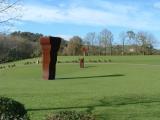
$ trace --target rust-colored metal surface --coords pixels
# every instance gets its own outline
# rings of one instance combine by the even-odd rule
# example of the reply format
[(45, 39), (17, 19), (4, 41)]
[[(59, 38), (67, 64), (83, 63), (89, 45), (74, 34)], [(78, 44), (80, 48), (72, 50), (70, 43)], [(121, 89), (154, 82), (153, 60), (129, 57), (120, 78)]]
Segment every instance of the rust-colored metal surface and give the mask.
[(43, 73), (43, 77), (44, 79), (48, 79), (49, 77), (49, 70), (50, 56), (51, 46), (49, 37), (42, 37), (40, 38), (40, 42), (42, 49), (42, 59)]
[(80, 68), (84, 68), (84, 58), (80, 58)]
[(40, 38), (40, 42), (42, 49), (42, 58), (43, 74), (43, 78), (47, 80), (54, 80), (55, 78), (56, 70), (57, 54), (58, 51), (60, 47), (61, 39), (62, 38), (56, 37), (42, 37)]

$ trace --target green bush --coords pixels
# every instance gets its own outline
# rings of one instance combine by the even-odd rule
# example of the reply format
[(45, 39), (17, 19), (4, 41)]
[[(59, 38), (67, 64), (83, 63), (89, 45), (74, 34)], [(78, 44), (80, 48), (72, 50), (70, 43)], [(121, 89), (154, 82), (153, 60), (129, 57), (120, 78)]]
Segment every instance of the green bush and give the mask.
[(88, 113), (79, 112), (73, 111), (59, 111), (61, 112), (54, 113), (47, 116), (46, 120), (95, 120), (94, 116)]
[(112, 62), (112, 60), (110, 59), (107, 61)]
[(57, 61), (57, 63), (62, 63), (62, 61)]
[(98, 61), (99, 63), (103, 61), (99, 59)]
[(105, 59), (104, 62), (107, 63), (109, 61)]
[(27, 112), (23, 104), (20, 103), (12, 99), (3, 97), (0, 97), (0, 120), (29, 120), (29, 118), (27, 114)]

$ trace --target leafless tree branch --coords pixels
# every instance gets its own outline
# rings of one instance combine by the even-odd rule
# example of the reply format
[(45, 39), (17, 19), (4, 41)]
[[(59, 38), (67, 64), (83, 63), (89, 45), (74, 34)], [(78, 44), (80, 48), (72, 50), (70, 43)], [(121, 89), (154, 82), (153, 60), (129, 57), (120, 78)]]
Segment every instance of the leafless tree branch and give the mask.
[(20, 16), (21, 5), (19, 4), (21, 0), (0, 0), (0, 27), (1, 25), (0, 31), (4, 31), (9, 28), (13, 27), (14, 21), (18, 20), (19, 17), (20, 19), (21, 14)]
[(9, 9), (10, 8), (11, 8), (16, 4), (17, 4), (19, 0), (16, 0), (15, 2), (11, 4), (4, 8), (5, 9), (0, 10), (0, 14), (1, 13)]

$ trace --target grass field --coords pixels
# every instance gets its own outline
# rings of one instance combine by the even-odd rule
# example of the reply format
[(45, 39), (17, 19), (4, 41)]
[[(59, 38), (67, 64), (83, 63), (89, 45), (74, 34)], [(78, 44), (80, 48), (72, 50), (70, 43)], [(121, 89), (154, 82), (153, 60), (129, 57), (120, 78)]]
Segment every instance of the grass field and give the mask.
[[(85, 60), (94, 59), (111, 59), (112, 62), (108, 63), (86, 63), (84, 69), (80, 69), (78, 64), (67, 63), (63, 63), (57, 64), (57, 79), (54, 81), (47, 81), (42, 79), (41, 65), (34, 64), (30, 65), (24, 65), (24, 61), (32, 61), (36, 59), (25, 60), (16, 62), (16, 67), (13, 68), (0, 70), (0, 96), (4, 96), (13, 98), (18, 101), (22, 102), (28, 110), (32, 120), (43, 120), (46, 114), (56, 111), (63, 110), (68, 110), (87, 111), (92, 113), (96, 116), (97, 120), (160, 120), (160, 56), (125, 56), (101, 57), (95, 56), (97, 57), (86, 57)], [(80, 57), (59, 57), (58, 60), (65, 61), (76, 60)]]

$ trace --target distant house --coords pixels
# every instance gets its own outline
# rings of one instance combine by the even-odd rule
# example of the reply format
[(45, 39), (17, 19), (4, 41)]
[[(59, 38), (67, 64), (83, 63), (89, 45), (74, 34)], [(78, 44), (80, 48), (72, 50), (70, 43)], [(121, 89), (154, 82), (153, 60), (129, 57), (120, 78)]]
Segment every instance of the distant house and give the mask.
[(131, 48), (130, 47), (129, 52), (133, 52), (131, 53), (135, 52), (135, 49), (133, 48)]

